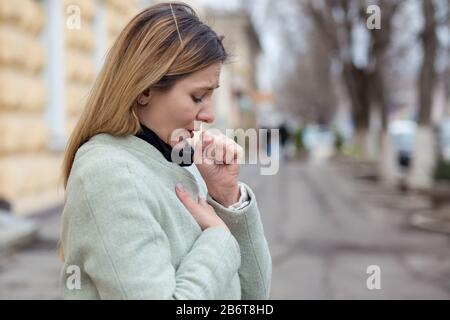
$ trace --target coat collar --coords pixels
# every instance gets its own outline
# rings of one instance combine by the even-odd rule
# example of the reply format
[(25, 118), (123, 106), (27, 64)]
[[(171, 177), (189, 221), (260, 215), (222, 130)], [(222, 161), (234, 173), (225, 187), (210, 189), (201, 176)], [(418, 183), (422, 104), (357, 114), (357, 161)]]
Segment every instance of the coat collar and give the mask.
[[(159, 150), (164, 157), (167, 161), (172, 162), (172, 152), (173, 148), (159, 137), (155, 132), (141, 123), (141, 129), (135, 136), (145, 141), (153, 146), (158, 150)], [(189, 146), (191, 153), (191, 159), (187, 163), (181, 162), (183, 163), (178, 164), (183, 167), (192, 165), (193, 161), (193, 148)], [(182, 157), (184, 149), (180, 151), (180, 156)]]

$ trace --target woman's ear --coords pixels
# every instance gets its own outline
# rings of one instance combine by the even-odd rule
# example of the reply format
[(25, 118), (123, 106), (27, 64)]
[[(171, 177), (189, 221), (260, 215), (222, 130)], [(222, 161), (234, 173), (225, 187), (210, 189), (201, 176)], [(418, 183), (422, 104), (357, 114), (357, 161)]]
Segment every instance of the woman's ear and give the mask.
[(142, 92), (142, 93), (138, 95), (137, 101), (140, 106), (147, 106), (150, 100), (151, 95), (150, 90), (151, 89), (147, 89)]

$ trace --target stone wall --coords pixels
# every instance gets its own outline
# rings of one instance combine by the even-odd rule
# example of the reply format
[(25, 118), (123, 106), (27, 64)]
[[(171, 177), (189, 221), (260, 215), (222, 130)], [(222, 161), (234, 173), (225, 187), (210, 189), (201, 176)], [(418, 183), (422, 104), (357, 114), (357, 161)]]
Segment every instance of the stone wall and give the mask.
[[(64, 194), (60, 178), (63, 153), (63, 148), (50, 148), (51, 143), (50, 128), (45, 116), (50, 98), (53, 93), (48, 80), (48, 66), (54, 62), (48, 59), (48, 43), (43, 34), (48, 21), (48, 5), (53, 0), (0, 0), (0, 203), (7, 203), (13, 213), (19, 215), (32, 214), (62, 203)], [(121, 30), (138, 9), (136, 1), (108, 0), (63, 0), (63, 22), (68, 16), (68, 6), (75, 5), (81, 11), (81, 28), (69, 28), (63, 25), (64, 75), (63, 95), (64, 125), (67, 139), (78, 119), (97, 72), (95, 58), (96, 50), (106, 50)], [(96, 20), (99, 16), (100, 7), (106, 23), (105, 48), (99, 48), (96, 39)]]

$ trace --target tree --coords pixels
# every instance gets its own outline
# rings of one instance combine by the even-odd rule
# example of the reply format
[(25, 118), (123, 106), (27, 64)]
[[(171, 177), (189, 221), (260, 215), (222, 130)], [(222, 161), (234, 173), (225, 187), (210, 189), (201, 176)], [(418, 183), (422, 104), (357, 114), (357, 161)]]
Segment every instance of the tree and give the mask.
[(437, 29), (440, 24), (448, 20), (448, 16), (444, 17), (440, 22), (437, 18), (437, 9), (436, 2), (432, 0), (422, 0), (421, 4), (424, 21), (423, 29), (419, 36), (422, 47), (423, 56), (417, 83), (418, 89), (418, 106), (417, 119), (418, 127), (415, 144), (413, 160), (413, 165), (409, 181), (410, 186), (414, 188), (427, 188), (431, 186), (433, 182), (432, 177), (432, 172), (436, 162), (436, 142), (431, 115), (437, 74), (435, 67), (435, 62), (439, 46), (439, 42), (437, 36)]
[[(381, 29), (367, 30), (366, 23), (368, 16), (366, 10), (370, 3), (366, 1), (354, 0), (335, 0), (327, 1), (299, 0), (318, 32), (323, 43), (327, 45), (330, 58), (342, 65), (342, 76), (351, 105), (352, 117), (356, 133), (355, 143), (367, 154), (368, 132), (370, 121), (371, 108), (378, 108), (381, 115), (382, 128), (387, 129), (387, 114), (388, 110), (386, 92), (384, 85), (383, 66), (385, 55), (391, 40), (392, 19), (403, 1), (397, 0), (376, 2), (380, 8), (381, 16)], [(365, 64), (358, 63), (355, 57), (355, 48), (359, 44), (355, 43), (354, 34), (358, 31), (363, 32), (368, 39), (367, 55)]]
[(322, 43), (314, 35), (313, 31), (308, 38), (310, 46), (309, 51), (298, 57), (298, 61), (295, 67), (288, 76), (277, 97), (277, 104), (283, 107), (288, 113), (301, 118), (307, 123), (319, 124), (325, 126), (329, 126), (332, 121), (338, 104), (332, 83), (331, 64), (326, 49)]

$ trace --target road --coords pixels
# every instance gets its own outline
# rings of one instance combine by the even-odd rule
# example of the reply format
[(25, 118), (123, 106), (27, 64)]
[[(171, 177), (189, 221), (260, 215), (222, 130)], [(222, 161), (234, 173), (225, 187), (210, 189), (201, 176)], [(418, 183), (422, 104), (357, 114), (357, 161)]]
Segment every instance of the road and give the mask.
[[(426, 201), (411, 195), (404, 195), (392, 188), (382, 187), (378, 184), (353, 178), (349, 169), (335, 164), (313, 164), (292, 162), (282, 166), (278, 174), (271, 176), (261, 176), (257, 167), (244, 169), (243, 177), (253, 188), (256, 193), (273, 259), (273, 281), (271, 293), (271, 299), (448, 299), (450, 295), (450, 244), (448, 235), (431, 233), (415, 229), (409, 225), (408, 218), (413, 210), (429, 206)], [(374, 264), (380, 268), (381, 289), (368, 289), (366, 283), (369, 275), (366, 268)]]

